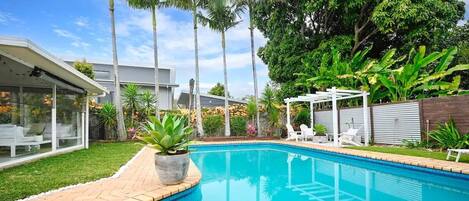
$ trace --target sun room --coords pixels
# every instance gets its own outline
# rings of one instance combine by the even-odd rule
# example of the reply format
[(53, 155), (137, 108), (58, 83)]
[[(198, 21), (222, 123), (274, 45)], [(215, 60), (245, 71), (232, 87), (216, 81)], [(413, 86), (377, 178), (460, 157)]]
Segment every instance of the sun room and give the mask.
[(87, 140), (88, 132), (88, 99), (106, 93), (106, 89), (91, 79), (82, 74), (61, 60), (48, 53), (28, 40), (8, 37), (0, 37), (0, 169), (6, 167), (26, 162), (35, 159), (63, 152), (85, 148), (89, 145)]

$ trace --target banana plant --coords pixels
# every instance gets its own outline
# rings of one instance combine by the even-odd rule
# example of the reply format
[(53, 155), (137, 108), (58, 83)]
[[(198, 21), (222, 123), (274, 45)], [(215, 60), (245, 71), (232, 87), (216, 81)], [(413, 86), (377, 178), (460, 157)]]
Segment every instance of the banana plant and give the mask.
[(457, 51), (456, 48), (447, 49), (441, 52), (436, 52), (426, 55), (426, 50), (425, 46), (420, 46), (418, 51), (412, 49), (408, 55), (408, 61), (400, 67), (383, 74), (379, 75), (379, 81), (388, 89), (389, 98), (392, 102), (403, 101), (413, 98), (421, 98), (431, 96), (436, 94), (440, 95), (456, 93), (459, 89), (460, 77), (456, 76), (450, 83), (444, 80), (445, 77), (457, 71), (468, 70), (469, 64), (459, 65), (449, 68), (449, 66)]
[(170, 114), (166, 114), (161, 122), (156, 116), (151, 116), (147, 122), (144, 126), (144, 133), (137, 136), (137, 138), (148, 144), (149, 146), (154, 148), (159, 151), (159, 155), (170, 155), (179, 154), (187, 152), (188, 146), (190, 142), (190, 136), (193, 131), (186, 123), (186, 119), (183, 117), (178, 117)]

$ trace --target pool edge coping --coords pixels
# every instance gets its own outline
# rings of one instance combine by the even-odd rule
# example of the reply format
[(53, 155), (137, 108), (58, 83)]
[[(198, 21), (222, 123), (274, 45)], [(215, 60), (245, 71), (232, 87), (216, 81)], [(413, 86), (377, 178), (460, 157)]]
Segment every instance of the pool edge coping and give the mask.
[(191, 146), (204, 145), (213, 145), (236, 144), (246, 144), (267, 143), (284, 145), (288, 145), (300, 148), (304, 148), (335, 153), (353, 157), (360, 157), (363, 159), (369, 159), (381, 161), (394, 163), (398, 165), (407, 165), (412, 167), (421, 168), (459, 174), (469, 176), (469, 164), (463, 163), (458, 163), (451, 161), (447, 161), (436, 159), (413, 156), (395, 154), (360, 150), (342, 148), (332, 147), (314, 144), (308, 144), (299, 142), (280, 140), (258, 140), (254, 141), (235, 141), (213, 142), (200, 142), (196, 144), (192, 144)]

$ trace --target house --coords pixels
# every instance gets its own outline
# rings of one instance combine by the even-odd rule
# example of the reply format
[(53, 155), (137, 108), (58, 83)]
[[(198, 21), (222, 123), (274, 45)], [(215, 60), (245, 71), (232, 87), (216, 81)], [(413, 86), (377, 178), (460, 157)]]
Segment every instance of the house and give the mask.
[(81, 73), (65, 62), (57, 58), (27, 39), (8, 37), (0, 37), (0, 169), (44, 157), (88, 147), (88, 133), (89, 103), (88, 99), (105, 95), (108, 91), (105, 87)]
[[(200, 94), (201, 107), (203, 108), (208, 107), (213, 107), (224, 106), (225, 97), (207, 94)], [(178, 107), (183, 108), (189, 108), (189, 96), (190, 98), (189, 92), (185, 91), (182, 91), (179, 96), (177, 103)], [(247, 104), (247, 102), (246, 101), (237, 99), (229, 98), (228, 101), (230, 105), (237, 104)], [(191, 103), (191, 107), (195, 107), (192, 105), (194, 105), (195, 94), (192, 95), (194, 96), (191, 100), (192, 104)]]
[[(154, 67), (126, 65), (119, 65), (119, 77), (122, 88), (129, 83), (133, 83), (140, 86), (144, 90), (148, 90), (154, 93)], [(175, 88), (179, 85), (175, 83), (176, 75), (174, 68), (165, 68), (159, 67), (159, 94), (159, 105), (161, 109), (166, 110), (172, 109)], [(113, 101), (114, 89), (113, 73), (114, 73), (112, 64), (95, 63), (89, 62), (93, 65), (95, 76), (95, 81), (104, 86), (111, 92), (104, 97), (100, 97), (97, 101), (98, 103), (111, 102)], [(67, 61), (68, 64), (73, 65), (74, 61)]]

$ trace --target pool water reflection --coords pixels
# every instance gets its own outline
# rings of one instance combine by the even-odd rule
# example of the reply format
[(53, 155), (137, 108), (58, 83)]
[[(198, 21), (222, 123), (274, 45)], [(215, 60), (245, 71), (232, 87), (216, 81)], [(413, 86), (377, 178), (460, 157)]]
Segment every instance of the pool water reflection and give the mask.
[(375, 162), (359, 160), (328, 154), (278, 145), (254, 144), (255, 145), (203, 146), (197, 146), (191, 156), (192, 159), (202, 173), (201, 183), (189, 194), (176, 200), (207, 201), (248, 201), (319, 200), (330, 201), (345, 200), (378, 200), (382, 201), (399, 200), (469, 200), (469, 181), (462, 178), (451, 177), (419, 171), (379, 164)]

